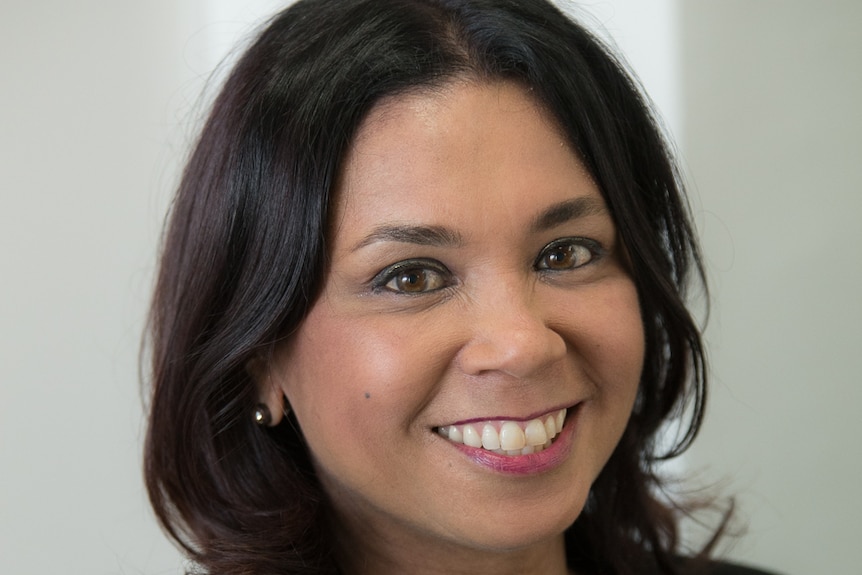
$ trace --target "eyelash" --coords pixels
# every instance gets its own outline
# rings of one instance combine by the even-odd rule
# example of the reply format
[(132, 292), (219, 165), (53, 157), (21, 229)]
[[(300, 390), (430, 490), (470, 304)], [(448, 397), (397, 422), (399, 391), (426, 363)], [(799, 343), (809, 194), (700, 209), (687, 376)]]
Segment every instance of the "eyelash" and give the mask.
[[(399, 262), (382, 270), (373, 279), (371, 283), (373, 291), (384, 291), (407, 295), (420, 295), (440, 290), (453, 285), (451, 273), (443, 264), (435, 260), (418, 259)], [(389, 285), (403, 279), (412, 274), (426, 276), (422, 279), (427, 279), (429, 272), (434, 275), (433, 279), (443, 284), (432, 289), (424, 289), (413, 292), (403, 289), (398, 289)]]
[[(534, 269), (545, 272), (556, 273), (566, 272), (583, 267), (592, 263), (603, 256), (605, 252), (604, 248), (597, 242), (588, 238), (578, 237), (569, 237), (555, 240), (544, 247), (533, 265)], [(555, 269), (543, 264), (543, 260), (552, 254), (552, 250), (568, 250), (568, 254), (573, 254), (578, 250), (586, 250), (579, 255), (587, 257), (586, 261), (580, 261), (573, 265), (568, 265), (559, 269)]]
[[(413, 296), (436, 292), (452, 286), (455, 282), (449, 269), (437, 260), (416, 259), (399, 262), (380, 271), (370, 282), (373, 292), (384, 292)], [(604, 255), (605, 251), (601, 244), (591, 239), (580, 237), (569, 237), (555, 240), (544, 246), (532, 267), (540, 273), (556, 274), (571, 271), (589, 265)], [(572, 264), (568, 263), (559, 269), (552, 268), (546, 260), (551, 256), (561, 254), (567, 256), (575, 255), (588, 259)], [(417, 291), (403, 290), (404, 281), (418, 281), (423, 283)], [(424, 286), (430, 281), (438, 284), (429, 289)]]

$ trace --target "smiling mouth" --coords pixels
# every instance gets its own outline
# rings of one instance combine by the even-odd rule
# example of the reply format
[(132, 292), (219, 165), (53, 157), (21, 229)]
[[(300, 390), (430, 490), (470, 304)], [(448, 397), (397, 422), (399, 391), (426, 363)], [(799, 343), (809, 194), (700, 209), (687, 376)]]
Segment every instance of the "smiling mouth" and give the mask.
[(517, 456), (538, 453), (549, 447), (562, 429), (568, 410), (564, 408), (529, 421), (496, 420), (478, 421), (465, 424), (444, 426), (437, 428), (437, 433), (451, 442), (489, 451), (502, 455)]

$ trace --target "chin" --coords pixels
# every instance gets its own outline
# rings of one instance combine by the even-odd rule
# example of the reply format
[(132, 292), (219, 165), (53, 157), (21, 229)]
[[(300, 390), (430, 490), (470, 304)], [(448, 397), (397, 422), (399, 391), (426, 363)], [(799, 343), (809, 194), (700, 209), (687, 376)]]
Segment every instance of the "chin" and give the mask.
[(499, 506), (492, 512), (479, 516), (469, 524), (461, 527), (460, 532), (471, 533), (472, 537), (459, 538), (455, 542), (479, 549), (501, 553), (520, 551), (537, 545), (541, 545), (560, 537), (575, 521), (583, 510), (585, 497), (579, 497), (577, 501), (566, 504), (561, 503), (550, 505), (539, 505), (524, 507), (519, 505), (514, 510), (508, 506)]

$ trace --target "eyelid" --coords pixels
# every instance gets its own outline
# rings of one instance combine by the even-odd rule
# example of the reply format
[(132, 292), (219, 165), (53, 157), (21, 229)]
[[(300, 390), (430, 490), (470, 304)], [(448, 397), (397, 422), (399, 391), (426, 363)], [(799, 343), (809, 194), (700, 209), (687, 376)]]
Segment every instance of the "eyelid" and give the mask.
[[(420, 258), (400, 261), (386, 267), (376, 274), (369, 282), (372, 292), (384, 292), (401, 295), (416, 296), (437, 292), (452, 285), (451, 277), (451, 273), (447, 267), (437, 260)], [(410, 270), (424, 270), (439, 274), (444, 277), (444, 283), (443, 287), (430, 290), (412, 293), (405, 291), (399, 291), (388, 288), (387, 285), (400, 274)]]
[[(556, 239), (543, 246), (534, 262), (533, 267), (539, 271), (546, 272), (564, 272), (582, 268), (596, 262), (604, 256), (607, 252), (606, 248), (599, 242), (593, 239), (579, 236), (572, 236)], [(541, 263), (548, 251), (560, 246), (568, 246), (573, 245), (585, 247), (590, 251), (591, 257), (587, 262), (564, 270), (556, 270), (549, 268), (541, 267)]]

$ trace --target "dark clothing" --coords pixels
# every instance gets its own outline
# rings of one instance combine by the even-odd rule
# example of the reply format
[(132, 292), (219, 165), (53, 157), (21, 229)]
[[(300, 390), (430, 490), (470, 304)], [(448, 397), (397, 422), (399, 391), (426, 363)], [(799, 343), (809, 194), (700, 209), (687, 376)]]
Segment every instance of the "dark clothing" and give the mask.
[[(737, 564), (720, 561), (713, 561), (705, 563), (701, 561), (688, 563), (688, 565), (682, 564), (680, 570), (680, 575), (777, 575), (775, 573)], [(648, 575), (660, 575), (659, 571), (653, 571)]]
[(772, 573), (749, 567), (727, 563), (718, 563), (712, 565), (705, 573), (704, 575), (773, 575)]
[[(677, 567), (679, 575), (778, 575), (776, 573), (742, 565), (720, 561), (694, 561), (678, 558), (677, 563)], [(642, 575), (665, 575), (665, 572), (656, 566), (652, 566), (643, 570)]]

